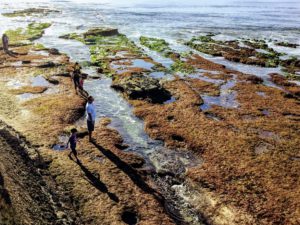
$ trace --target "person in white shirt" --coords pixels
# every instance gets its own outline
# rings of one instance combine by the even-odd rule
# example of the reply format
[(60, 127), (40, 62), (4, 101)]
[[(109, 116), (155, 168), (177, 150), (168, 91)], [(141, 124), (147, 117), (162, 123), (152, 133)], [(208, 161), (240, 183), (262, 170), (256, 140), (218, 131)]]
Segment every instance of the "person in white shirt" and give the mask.
[(96, 111), (95, 107), (93, 103), (94, 102), (94, 98), (91, 96), (89, 96), (88, 99), (87, 106), (86, 104), (87, 121), (87, 126), (89, 134), (89, 140), (91, 143), (92, 139), (92, 133), (94, 130), (96, 115)]

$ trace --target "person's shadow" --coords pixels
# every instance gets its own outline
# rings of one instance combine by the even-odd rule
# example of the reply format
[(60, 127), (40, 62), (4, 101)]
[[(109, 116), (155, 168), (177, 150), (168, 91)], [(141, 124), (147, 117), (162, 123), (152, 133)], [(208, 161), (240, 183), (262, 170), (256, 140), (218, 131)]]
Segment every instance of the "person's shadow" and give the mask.
[(92, 144), (105, 156), (121, 170), (131, 179), (133, 183), (143, 191), (148, 194), (152, 195), (157, 201), (161, 203), (166, 214), (168, 214), (173, 220), (176, 224), (185, 224), (181, 222), (183, 222), (183, 218), (181, 217), (180, 213), (177, 209), (173, 208), (169, 201), (160, 193), (147, 184), (139, 173), (133, 168), (128, 164), (121, 159), (115, 154), (111, 151), (107, 149), (104, 148), (100, 145), (94, 140), (92, 140)]
[(92, 173), (82, 164), (80, 160), (77, 159), (76, 161), (74, 160), (69, 156), (71, 160), (72, 160), (77, 163), (77, 164), (81, 169), (84, 173), (90, 184), (92, 185), (100, 191), (107, 194), (110, 198), (112, 200), (116, 202), (119, 202), (119, 198), (113, 193), (109, 192), (109, 191), (106, 185), (102, 182), (101, 182), (99, 178), (98, 178)]

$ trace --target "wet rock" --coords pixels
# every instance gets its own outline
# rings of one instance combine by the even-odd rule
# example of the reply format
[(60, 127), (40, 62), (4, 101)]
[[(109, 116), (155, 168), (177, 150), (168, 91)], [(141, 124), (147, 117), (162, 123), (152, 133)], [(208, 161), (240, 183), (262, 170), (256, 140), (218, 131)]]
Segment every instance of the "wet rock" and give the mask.
[(287, 42), (276, 42), (275, 44), (278, 46), (287, 47), (292, 48), (296, 48), (300, 45), (296, 44)]
[(89, 30), (83, 34), (84, 38), (85, 38), (89, 36), (112, 36), (117, 35), (119, 34), (118, 29), (112, 28), (94, 28)]
[(32, 62), (29, 60), (24, 60), (23, 59), (22, 64), (30, 64)]
[(50, 83), (56, 85), (60, 84), (59, 83), (59, 81), (53, 78), (49, 77), (47, 77), (46, 80)]
[(51, 9), (35, 8), (27, 8), (29, 9), (18, 10), (8, 13), (4, 13), (1, 15), (8, 17), (18, 17), (18, 16), (22, 17), (36, 15), (43, 15), (45, 16), (49, 14), (50, 13), (57, 13), (61, 11)]
[(120, 144), (115, 144), (115, 147), (121, 150), (124, 150), (128, 148), (129, 146), (128, 145)]
[(50, 48), (48, 51), (50, 54), (55, 55), (61, 55), (58, 49), (54, 48)]
[(156, 103), (162, 103), (171, 98), (171, 94), (167, 91), (160, 85), (159, 80), (146, 76), (142, 74), (133, 74), (129, 76), (121, 75), (117, 77), (113, 80), (112, 86), (113, 88), (122, 92), (126, 95), (131, 99), (149, 99), (151, 102)]
[(246, 80), (254, 84), (259, 84), (263, 83), (263, 79), (254, 75), (251, 75), (247, 77)]
[(57, 65), (53, 62), (46, 62), (38, 66), (40, 68), (51, 68), (56, 66)]
[(105, 72), (103, 70), (103, 68), (99, 67), (98, 69), (97, 67), (97, 72), (101, 74), (101, 73)]

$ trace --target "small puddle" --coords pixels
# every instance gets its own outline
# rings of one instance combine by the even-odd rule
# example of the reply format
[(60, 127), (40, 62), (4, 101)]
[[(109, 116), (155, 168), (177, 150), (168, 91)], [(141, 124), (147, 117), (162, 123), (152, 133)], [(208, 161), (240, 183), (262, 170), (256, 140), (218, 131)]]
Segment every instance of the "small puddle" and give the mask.
[(20, 100), (27, 100), (32, 99), (39, 96), (38, 94), (26, 93), (22, 93), (24, 94), (17, 95)]
[(18, 80), (10, 80), (6, 85), (10, 87), (19, 88), (25, 85), (25, 84)]
[(47, 87), (51, 85), (50, 84), (42, 75), (38, 75), (38, 76), (31, 78), (31, 80), (30, 80), (33, 87), (39, 86), (43, 86)]
[(210, 78), (200, 74), (191, 74), (187, 76), (190, 78), (197, 79), (211, 83), (218, 85), (223, 84), (224, 82), (224, 80), (218, 79), (216, 79)]
[(154, 65), (155, 64), (146, 61), (142, 59), (134, 59), (136, 60), (132, 60), (132, 67), (134, 67), (143, 68), (147, 70), (151, 70)]
[(58, 138), (58, 143), (52, 146), (52, 149), (58, 151), (62, 151), (67, 149), (67, 146), (66, 145), (68, 141), (69, 137), (66, 135), (60, 135)]
[(148, 75), (154, 78), (155, 78), (159, 79), (164, 77), (167, 75), (163, 72), (152, 72)]
[(176, 98), (172, 96), (171, 99), (168, 100), (163, 103), (164, 104), (168, 104), (172, 103), (176, 101)]
[(236, 91), (231, 90), (235, 85), (236, 84), (236, 80), (234, 78), (233, 80), (229, 80), (228, 82), (221, 86), (220, 91), (220, 96), (215, 96), (201, 95), (202, 98), (204, 102), (200, 107), (201, 110), (206, 110), (210, 109), (212, 105), (217, 105), (226, 108), (237, 108), (239, 107), (239, 103), (236, 101), (236, 97), (237, 95)]
[(256, 94), (262, 97), (266, 98), (267, 97), (265, 92), (256, 92)]

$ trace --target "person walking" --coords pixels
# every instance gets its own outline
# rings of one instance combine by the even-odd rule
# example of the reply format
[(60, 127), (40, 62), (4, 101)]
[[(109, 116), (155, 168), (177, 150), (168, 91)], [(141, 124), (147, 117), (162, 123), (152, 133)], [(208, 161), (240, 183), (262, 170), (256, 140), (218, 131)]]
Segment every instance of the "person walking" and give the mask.
[(86, 104), (87, 121), (87, 126), (89, 134), (89, 140), (90, 142), (94, 139), (92, 139), (92, 134), (94, 130), (96, 115), (96, 111), (95, 107), (93, 103), (94, 102), (94, 98), (91, 96), (89, 96), (88, 99), (87, 106)]
[(16, 57), (14, 53), (9, 50), (9, 40), (8, 36), (4, 33), (2, 36), (2, 44), (4, 53), (10, 55), (8, 56)]
[(71, 152), (69, 155), (70, 157), (72, 152), (73, 154), (78, 161), (76, 148), (77, 142), (77, 132), (78, 132), (76, 128), (72, 128), (74, 129), (71, 129), (71, 136), (70, 136), (67, 144), (67, 148), (68, 148), (70, 144)]
[(77, 95), (78, 93), (77, 89), (80, 87), (80, 80), (81, 68), (79, 64), (77, 63), (79, 62), (76, 62), (74, 67), (73, 74), (73, 80), (76, 93)]

